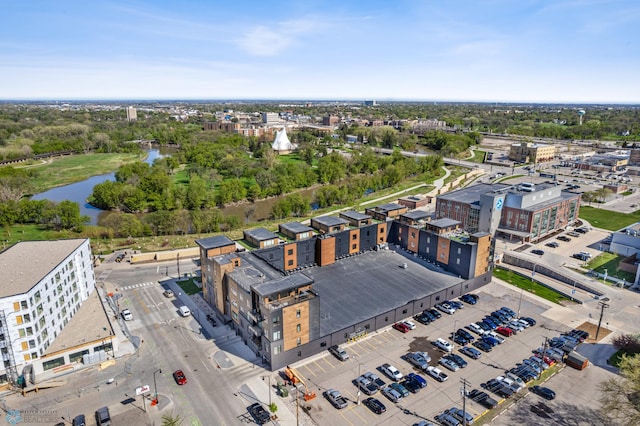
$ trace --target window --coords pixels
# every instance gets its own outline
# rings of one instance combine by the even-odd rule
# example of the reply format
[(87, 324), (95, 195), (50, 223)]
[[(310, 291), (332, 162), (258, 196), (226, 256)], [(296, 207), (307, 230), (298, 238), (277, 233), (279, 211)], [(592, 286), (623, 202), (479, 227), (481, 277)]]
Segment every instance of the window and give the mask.
[(26, 334), (25, 329), (22, 329), (22, 328), (18, 330), (19, 334), (19, 338), (20, 336), (21, 338), (26, 336)]
[(287, 261), (287, 265), (289, 266), (293, 266), (294, 265), (294, 261), (291, 259)]
[(405, 308), (402, 312), (403, 314), (407, 314), (408, 310), (406, 309)]
[(296, 340), (297, 347), (298, 346), (302, 345), (301, 344), (301, 339), (299, 336)]
[(460, 258), (457, 258), (456, 260), (456, 264), (459, 265), (460, 263)]
[(357, 234), (354, 233), (352, 236), (352, 240), (355, 241), (357, 240)]
[(301, 332), (301, 324), (297, 324), (296, 326), (296, 330), (298, 333)]
[(352, 250), (356, 250), (357, 248), (357, 244), (352, 244)]
[(279, 322), (279, 318), (280, 317), (276, 316), (274, 317), (273, 318), (273, 324), (275, 325), (279, 324), (280, 320)]
[(32, 315), (28, 314), (24, 314), (23, 316), (24, 322), (30, 322), (31, 320), (30, 316)]
[(281, 340), (281, 331), (274, 331), (273, 334), (273, 339), (271, 340), (276, 341)]
[(293, 255), (293, 249), (288, 249), (287, 253), (289, 256)]
[(24, 301), (21, 301), (21, 309), (28, 309), (28, 304), (26, 300), (22, 300)]
[(297, 354), (300, 359), (302, 356), (302, 352), (300, 351), (299, 350)]
[(299, 309), (297, 310), (296, 311), (296, 318), (300, 318), (301, 316), (301, 310)]
[(273, 347), (273, 354), (275, 355), (279, 354), (282, 350), (282, 349), (281, 345), (276, 345), (278, 346)]

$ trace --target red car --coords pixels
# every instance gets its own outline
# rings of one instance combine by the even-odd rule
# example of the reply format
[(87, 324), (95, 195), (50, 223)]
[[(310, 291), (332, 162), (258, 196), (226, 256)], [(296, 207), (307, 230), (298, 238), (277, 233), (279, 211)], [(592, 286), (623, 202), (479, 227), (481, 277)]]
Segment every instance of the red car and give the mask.
[(178, 385), (183, 385), (187, 383), (187, 379), (182, 370), (178, 370), (173, 373), (173, 376), (175, 380)]
[(512, 336), (515, 332), (511, 328), (505, 327), (499, 326), (501, 327), (497, 327), (495, 331), (500, 334), (504, 336), (508, 337)]
[[(552, 366), (556, 364), (556, 361), (553, 359), (546, 356), (544, 356), (543, 360), (547, 365)], [(538, 358), (541, 358), (540, 354), (536, 354), (534, 355)]]
[(395, 329), (404, 333), (406, 333), (410, 331), (410, 330), (409, 326), (403, 323), (395, 323), (393, 326)]

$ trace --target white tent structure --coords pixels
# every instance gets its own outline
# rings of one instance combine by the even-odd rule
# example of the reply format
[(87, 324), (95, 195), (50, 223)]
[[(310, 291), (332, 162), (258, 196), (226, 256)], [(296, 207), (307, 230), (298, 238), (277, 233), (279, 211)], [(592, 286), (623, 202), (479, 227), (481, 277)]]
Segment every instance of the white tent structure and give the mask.
[(284, 126), (281, 131), (277, 131), (275, 139), (272, 145), (272, 149), (276, 151), (280, 154), (285, 154), (291, 152), (297, 148), (296, 144), (291, 143), (286, 133), (286, 129)]

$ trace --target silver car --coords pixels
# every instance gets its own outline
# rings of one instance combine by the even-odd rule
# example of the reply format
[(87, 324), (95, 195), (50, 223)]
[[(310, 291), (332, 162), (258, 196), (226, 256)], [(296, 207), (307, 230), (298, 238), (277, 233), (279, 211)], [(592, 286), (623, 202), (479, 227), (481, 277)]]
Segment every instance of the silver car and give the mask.
[(384, 387), (381, 391), (381, 393), (391, 401), (395, 403), (399, 401), (402, 397), (402, 396), (399, 392), (392, 388), (387, 386), (388, 387)]

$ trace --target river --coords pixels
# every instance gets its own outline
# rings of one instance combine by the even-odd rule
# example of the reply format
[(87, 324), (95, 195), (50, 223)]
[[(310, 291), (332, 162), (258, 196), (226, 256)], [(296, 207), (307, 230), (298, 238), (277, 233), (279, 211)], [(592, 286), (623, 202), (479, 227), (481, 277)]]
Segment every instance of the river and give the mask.
[[(93, 191), (94, 186), (103, 182), (115, 180), (115, 172), (112, 173), (94, 176), (82, 181), (71, 184), (58, 187), (32, 196), (31, 199), (36, 200), (41, 200), (45, 199), (56, 202), (60, 202), (66, 200), (78, 203), (80, 207), (80, 214), (90, 217), (90, 225), (97, 225), (100, 214), (105, 211), (89, 204), (87, 200)], [(147, 149), (148, 155), (144, 161), (151, 165), (155, 159), (163, 157), (159, 149)]]
[[(67, 200), (78, 203), (80, 207), (80, 214), (88, 216), (90, 219), (89, 225), (97, 225), (99, 220), (110, 213), (89, 204), (87, 200), (93, 191), (94, 186), (103, 182), (115, 180), (115, 172), (103, 175), (93, 176), (83, 181), (55, 188), (32, 196), (32, 200), (38, 200), (47, 199), (55, 202), (59, 202)], [(278, 201), (287, 195), (261, 200), (252, 203), (245, 203), (225, 207), (220, 210), (226, 216), (239, 216), (243, 222), (255, 222), (264, 220), (270, 218), (273, 205)], [(161, 153), (159, 149), (149, 149), (147, 158), (143, 161), (151, 165), (154, 160), (170, 154)], [(300, 191), (300, 195), (312, 200), (315, 189), (308, 188)]]

